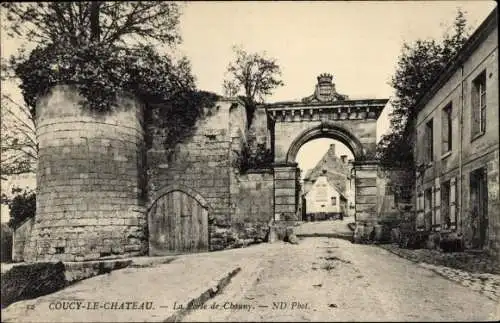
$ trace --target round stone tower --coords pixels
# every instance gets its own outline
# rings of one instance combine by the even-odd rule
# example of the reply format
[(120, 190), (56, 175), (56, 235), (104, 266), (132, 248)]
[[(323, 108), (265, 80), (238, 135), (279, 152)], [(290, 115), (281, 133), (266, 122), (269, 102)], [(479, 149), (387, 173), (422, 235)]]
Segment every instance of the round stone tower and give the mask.
[(114, 111), (106, 113), (96, 113), (82, 108), (80, 103), (81, 99), (76, 89), (70, 86), (56, 86), (37, 103), (37, 136), (39, 144), (39, 160), (37, 174), (37, 204), (35, 221), (29, 243), (25, 250), (25, 261), (47, 261), (51, 260), (78, 261), (112, 257), (120, 257), (146, 254), (147, 248), (145, 202), (144, 195), (144, 152), (143, 107), (137, 100), (124, 96), (120, 98)]

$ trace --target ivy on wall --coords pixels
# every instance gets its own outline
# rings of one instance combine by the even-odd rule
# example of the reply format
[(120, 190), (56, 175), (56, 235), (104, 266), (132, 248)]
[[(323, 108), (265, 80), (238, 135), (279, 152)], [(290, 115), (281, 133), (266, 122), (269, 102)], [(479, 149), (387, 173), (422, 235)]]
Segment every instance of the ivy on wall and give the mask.
[(84, 99), (83, 106), (90, 110), (103, 112), (111, 110), (119, 93), (126, 92), (132, 93), (145, 102), (157, 102), (166, 101), (182, 93), (194, 90), (194, 78), (191, 74), (189, 63), (184, 59), (175, 63), (167, 56), (159, 55), (153, 47), (145, 45), (130, 49), (112, 46), (107, 47), (97, 43), (89, 43), (78, 47), (64, 46), (57, 44), (35, 48), (26, 60), (15, 65), (15, 73), (21, 80), (20, 88), (26, 102), (31, 108), (35, 108), (37, 99), (45, 94), (54, 86), (58, 84), (70, 84), (75, 85)]
[(265, 143), (256, 144), (254, 149), (251, 149), (251, 144), (244, 144), (240, 153), (237, 153), (237, 157), (233, 166), (239, 169), (240, 173), (245, 173), (250, 170), (255, 169), (266, 169), (272, 167), (273, 159), (272, 151), (266, 147)]
[(205, 110), (212, 108), (219, 97), (213, 93), (196, 90), (189, 62), (185, 58), (175, 62), (167, 56), (158, 54), (152, 46), (140, 46), (129, 49), (120, 47), (104, 46), (97, 43), (91, 43), (78, 47), (65, 47), (55, 44), (45, 47), (36, 47), (25, 61), (16, 63), (15, 73), (21, 80), (20, 87), (26, 103), (34, 115), (37, 100), (57, 84), (66, 84), (73, 85), (82, 97), (81, 107), (95, 113), (111, 112), (116, 105), (118, 96), (127, 93), (134, 95), (146, 105), (145, 117), (146, 123), (165, 130), (164, 143), (167, 147), (172, 147), (184, 137), (190, 133), (197, 120), (202, 117)]

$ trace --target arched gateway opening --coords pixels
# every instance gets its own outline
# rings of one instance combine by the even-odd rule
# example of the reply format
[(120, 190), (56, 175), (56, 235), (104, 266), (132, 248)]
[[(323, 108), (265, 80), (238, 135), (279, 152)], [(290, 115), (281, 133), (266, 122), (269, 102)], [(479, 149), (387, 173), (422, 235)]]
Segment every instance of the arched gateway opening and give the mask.
[[(354, 183), (352, 179), (352, 173), (354, 157), (352, 149), (341, 142), (331, 138), (324, 138), (320, 137), (311, 140), (303, 144), (297, 153), (295, 161), (300, 171), (300, 178), (298, 190), (299, 196), (299, 220), (307, 222), (319, 222), (337, 220), (346, 220), (345, 224), (354, 221), (355, 204), (354, 195)], [(319, 233), (330, 225), (311, 225), (304, 227), (306, 232), (312, 232)], [(314, 228), (320, 228), (318, 232)]]
[(354, 157), (353, 167), (355, 192), (355, 219), (357, 224), (363, 223), (363, 225), (376, 222), (377, 200), (377, 163), (374, 159), (376, 144), (376, 123), (379, 116), (388, 101), (387, 99), (361, 99), (351, 100), (345, 95), (337, 93), (333, 81), (333, 76), (329, 74), (323, 74), (317, 77), (318, 81), (314, 94), (299, 101), (281, 102), (267, 105), (266, 109), (269, 121), (274, 154), (274, 189), (275, 193), (274, 206), (275, 221), (297, 221), (301, 219), (299, 207), (300, 201), (297, 192), (299, 176), (296, 160), (299, 149), (306, 143), (317, 138), (330, 138), (340, 141), (352, 150)]

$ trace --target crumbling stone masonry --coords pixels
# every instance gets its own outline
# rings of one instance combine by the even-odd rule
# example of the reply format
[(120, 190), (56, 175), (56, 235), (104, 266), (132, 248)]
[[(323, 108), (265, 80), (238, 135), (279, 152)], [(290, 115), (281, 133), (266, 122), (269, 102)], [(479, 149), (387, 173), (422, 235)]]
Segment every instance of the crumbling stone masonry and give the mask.
[(12, 261), (16, 262), (20, 262), (24, 261), (25, 248), (28, 244), (31, 235), (32, 227), (33, 229), (34, 218), (30, 218), (25, 221), (19, 226), (17, 227), (13, 233), (13, 237), (12, 246), (13, 244), (12, 253)]
[[(155, 127), (153, 121), (145, 130), (143, 105), (131, 97), (121, 96), (115, 110), (105, 114), (92, 113), (80, 106), (81, 98), (71, 86), (57, 86), (39, 101), (37, 107), (37, 133), (40, 147), (37, 180), (37, 211), (30, 238), (25, 248), (24, 261), (45, 261), (49, 260), (78, 261), (120, 257), (220, 250), (268, 240), (270, 227), (281, 221), (293, 223), (297, 221), (298, 203), (296, 185), (298, 175), (295, 157), (301, 146), (310, 140), (322, 137), (337, 139), (350, 147), (355, 155), (357, 232), (360, 239), (372, 231), (377, 218), (376, 178), (377, 167), (371, 160), (375, 147), (376, 120), (387, 100), (347, 100), (342, 95), (283, 104), (275, 104), (258, 108), (252, 127), (248, 129), (244, 104), (238, 99), (219, 98), (213, 107), (204, 107), (204, 112), (191, 131), (173, 145), (165, 146), (166, 129)], [(274, 164), (269, 168), (241, 174), (242, 154), (250, 133), (258, 143), (263, 143), (274, 152)], [(326, 75), (319, 78), (322, 83), (331, 82), (331, 76)]]
[(272, 169), (262, 169), (260, 170), (251, 170), (244, 174), (239, 174), (236, 178), (236, 185), (231, 185), (231, 202), (233, 209), (231, 222), (233, 229), (237, 232), (239, 241), (236, 244), (246, 244), (256, 242), (262, 242), (267, 240), (267, 236), (269, 229), (269, 224), (273, 214), (274, 204), (273, 198), (274, 196), (274, 181)]
[[(168, 223), (148, 220), (148, 207), (155, 203), (160, 193), (178, 190), (186, 192), (207, 209), (208, 219), (205, 234), (208, 238), (208, 250), (217, 250), (265, 241), (274, 206), (274, 183), (272, 170), (262, 170), (240, 175), (238, 162), (247, 139), (246, 113), (242, 102), (234, 99), (222, 99), (198, 121), (192, 133), (171, 148), (164, 145), (163, 130), (148, 126), (151, 143), (146, 152), (143, 105), (131, 97), (122, 96), (114, 110), (107, 113), (94, 113), (80, 106), (82, 100), (75, 88), (68, 86), (56, 86), (37, 103), (37, 133), (39, 144), (39, 161), (37, 177), (37, 207), (35, 219), (16, 233), (21, 238), (14, 244), (18, 251), (16, 260), (29, 262), (58, 260), (67, 261), (78, 261), (146, 255), (154, 237), (149, 232)], [(253, 127), (260, 140), (266, 142), (266, 130)], [(181, 228), (195, 237), (201, 228), (194, 222), (195, 228)], [(179, 220), (186, 216), (184, 209), (176, 209)], [(257, 124), (267, 126), (261, 117)], [(165, 243), (179, 237), (170, 236)]]
[[(150, 205), (158, 198), (157, 193), (166, 187), (174, 185), (180, 190), (195, 192), (209, 204), (208, 223), (209, 251), (239, 246), (251, 242), (263, 241), (267, 233), (267, 225), (273, 212), (272, 173), (262, 173), (239, 175), (238, 160), (247, 136), (246, 114), (243, 103), (234, 99), (221, 99), (198, 121), (192, 134), (179, 142), (173, 147), (165, 147), (161, 129), (150, 129), (149, 133), (153, 134), (152, 145), (148, 152), (148, 169), (149, 199)], [(150, 221), (150, 231), (154, 229), (155, 223)], [(162, 253), (167, 254), (172, 251), (166, 248)], [(263, 207), (256, 207), (257, 204)]]
[(104, 114), (94, 114), (81, 108), (79, 103), (82, 99), (74, 88), (67, 86), (56, 86), (37, 103), (37, 135), (39, 143), (39, 160), (37, 178), (37, 204), (35, 221), (29, 242), (25, 250), (25, 261), (48, 261), (52, 260), (73, 261), (91, 260), (111, 256), (128, 256), (145, 254), (147, 246), (143, 167), (144, 149), (143, 113), (142, 106), (135, 100), (125, 96), (121, 97), (115, 111)]

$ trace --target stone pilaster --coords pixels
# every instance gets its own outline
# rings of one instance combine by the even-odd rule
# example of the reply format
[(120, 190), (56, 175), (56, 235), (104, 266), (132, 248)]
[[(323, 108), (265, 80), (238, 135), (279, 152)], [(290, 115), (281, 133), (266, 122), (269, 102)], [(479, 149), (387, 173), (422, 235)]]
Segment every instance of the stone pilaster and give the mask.
[(297, 163), (286, 163), (282, 164), (274, 164), (274, 206), (275, 221), (293, 221), (297, 220), (296, 207), (296, 190), (297, 168)]
[(377, 163), (373, 161), (358, 161), (353, 164), (355, 171), (355, 196), (356, 206), (355, 204), (356, 213), (355, 217), (356, 225), (354, 236), (354, 242), (360, 242), (364, 240), (372, 240), (374, 236), (374, 228), (377, 221)]

